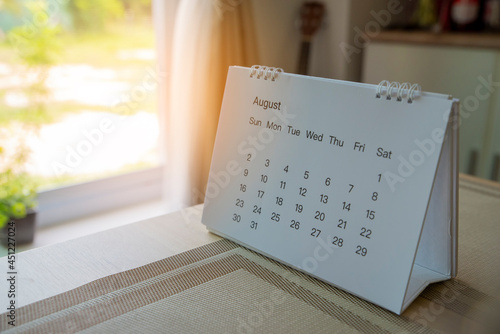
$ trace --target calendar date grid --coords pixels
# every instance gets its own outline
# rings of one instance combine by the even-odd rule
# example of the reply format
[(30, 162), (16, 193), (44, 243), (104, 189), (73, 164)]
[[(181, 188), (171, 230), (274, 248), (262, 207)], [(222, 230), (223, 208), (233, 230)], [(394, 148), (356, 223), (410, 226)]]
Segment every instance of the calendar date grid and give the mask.
[[(382, 220), (377, 214), (376, 210), (383, 196), (384, 189), (380, 186), (382, 174), (373, 174), (370, 186), (360, 186), (359, 182), (353, 183), (307, 168), (295, 167), (267, 156), (260, 160), (248, 153), (242, 171), (235, 185), (237, 189), (231, 220), (254, 233), (263, 230), (264, 224), (279, 224), (283, 233), (281, 237), (285, 237), (291, 233), (301, 233), (301, 237), (315, 238), (329, 236), (328, 242), (342, 251), (349, 249), (353, 254), (363, 257), (369, 256), (370, 241), (376, 239), (378, 222)], [(359, 207), (355, 199), (361, 196), (369, 196), (370, 207)]]

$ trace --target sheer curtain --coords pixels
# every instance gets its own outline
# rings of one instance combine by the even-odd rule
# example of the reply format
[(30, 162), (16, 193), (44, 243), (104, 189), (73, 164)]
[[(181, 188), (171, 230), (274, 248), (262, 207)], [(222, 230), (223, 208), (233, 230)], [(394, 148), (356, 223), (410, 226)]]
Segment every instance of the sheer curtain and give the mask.
[(250, 0), (180, 0), (177, 10), (172, 48), (172, 66), (170, 81), (170, 100), (166, 122), (166, 133), (167, 147), (165, 185), (165, 197), (173, 210), (203, 202), (219, 115), (228, 67), (232, 65), (250, 66), (258, 63), (253, 13)]

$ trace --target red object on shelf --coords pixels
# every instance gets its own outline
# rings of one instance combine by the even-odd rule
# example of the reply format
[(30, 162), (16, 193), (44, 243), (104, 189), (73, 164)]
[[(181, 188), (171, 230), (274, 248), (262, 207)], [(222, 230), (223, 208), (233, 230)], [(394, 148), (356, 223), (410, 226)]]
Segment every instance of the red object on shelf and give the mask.
[(453, 0), (451, 6), (450, 11), (450, 15), (452, 23), (452, 27), (455, 30), (478, 30), (481, 25), (481, 20), (480, 11), (482, 6), (480, 0)]
[(486, 28), (492, 30), (500, 30), (500, 0), (486, 0), (484, 10), (483, 17), (484, 23)]
[(451, 30), (450, 13), (452, 0), (442, 0), (439, 5), (439, 24), (441, 28), (442, 31), (447, 31)]

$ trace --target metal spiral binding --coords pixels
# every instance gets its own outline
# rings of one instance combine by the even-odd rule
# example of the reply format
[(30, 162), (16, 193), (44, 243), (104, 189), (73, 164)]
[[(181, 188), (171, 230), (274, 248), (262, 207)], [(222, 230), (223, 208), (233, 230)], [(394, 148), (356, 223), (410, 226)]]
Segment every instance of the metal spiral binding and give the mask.
[(278, 73), (284, 73), (283, 69), (279, 68), (263, 66), (259, 65), (253, 65), (250, 72), (250, 76), (252, 79), (255, 75), (257, 79), (263, 78), (265, 80), (272, 79), (270, 80), (275, 81), (278, 77)]
[(401, 84), (398, 82), (390, 82), (387, 80), (383, 80), (378, 84), (376, 94), (376, 98), (380, 98), (385, 95), (387, 100), (391, 100), (395, 94), (396, 101), (400, 102), (405, 99), (408, 103), (412, 103), (416, 97), (421, 95), (421, 86), (418, 84), (411, 84), (407, 82)]

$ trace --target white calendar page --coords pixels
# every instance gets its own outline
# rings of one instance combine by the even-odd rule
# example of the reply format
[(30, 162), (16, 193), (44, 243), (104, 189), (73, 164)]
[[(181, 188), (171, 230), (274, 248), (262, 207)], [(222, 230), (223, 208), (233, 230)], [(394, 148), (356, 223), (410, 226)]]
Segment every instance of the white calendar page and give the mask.
[(400, 312), (412, 269), (442, 146), (441, 142), (448, 123), (452, 101), (443, 95), (425, 93), (411, 103), (376, 98), (376, 86), (281, 73), (275, 81), (251, 78), (249, 68), (231, 67), (228, 75), (213, 156), (202, 221), (212, 231), (292, 266), (397, 313)]

